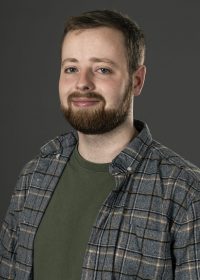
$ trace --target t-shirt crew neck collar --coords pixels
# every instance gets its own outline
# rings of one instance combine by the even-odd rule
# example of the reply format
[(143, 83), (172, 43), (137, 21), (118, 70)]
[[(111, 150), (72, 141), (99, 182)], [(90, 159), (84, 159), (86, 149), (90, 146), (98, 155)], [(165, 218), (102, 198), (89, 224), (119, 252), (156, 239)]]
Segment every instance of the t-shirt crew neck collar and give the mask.
[(76, 144), (76, 146), (74, 150), (74, 158), (78, 163), (80, 166), (86, 169), (95, 171), (100, 172), (108, 172), (109, 170), (109, 164), (111, 163), (95, 163), (87, 160), (83, 158), (80, 154), (78, 150), (78, 144)]

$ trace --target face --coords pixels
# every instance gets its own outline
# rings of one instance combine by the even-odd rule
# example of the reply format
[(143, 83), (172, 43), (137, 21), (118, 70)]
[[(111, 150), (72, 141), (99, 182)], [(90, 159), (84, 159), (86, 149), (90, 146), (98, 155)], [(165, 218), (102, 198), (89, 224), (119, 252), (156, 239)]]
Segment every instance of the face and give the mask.
[(110, 131), (118, 126), (123, 124), (131, 113), (133, 91), (132, 80), (129, 76), (123, 36), (120, 31), (106, 27), (101, 27), (82, 30), (72, 31), (67, 34), (63, 42), (62, 53), (62, 60), (59, 84), (59, 92), (62, 111), (69, 122), (74, 128), (80, 132), (87, 134), (100, 134)]

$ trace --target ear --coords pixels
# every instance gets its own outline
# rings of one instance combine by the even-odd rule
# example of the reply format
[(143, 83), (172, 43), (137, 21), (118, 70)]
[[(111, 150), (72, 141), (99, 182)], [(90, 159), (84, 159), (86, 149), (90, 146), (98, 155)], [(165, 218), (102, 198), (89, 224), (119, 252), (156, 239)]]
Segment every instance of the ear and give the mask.
[(135, 96), (139, 96), (143, 87), (145, 79), (146, 71), (146, 66), (144, 65), (140, 65), (137, 70), (133, 73), (133, 78), (132, 76), (133, 82), (133, 95)]

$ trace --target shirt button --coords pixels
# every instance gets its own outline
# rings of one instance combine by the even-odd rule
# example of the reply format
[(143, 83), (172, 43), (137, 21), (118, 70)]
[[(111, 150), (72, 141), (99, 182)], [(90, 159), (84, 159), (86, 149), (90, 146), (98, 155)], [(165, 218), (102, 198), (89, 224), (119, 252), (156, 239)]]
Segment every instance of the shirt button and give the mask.
[(56, 157), (56, 159), (59, 159), (60, 155), (61, 154), (57, 154)]

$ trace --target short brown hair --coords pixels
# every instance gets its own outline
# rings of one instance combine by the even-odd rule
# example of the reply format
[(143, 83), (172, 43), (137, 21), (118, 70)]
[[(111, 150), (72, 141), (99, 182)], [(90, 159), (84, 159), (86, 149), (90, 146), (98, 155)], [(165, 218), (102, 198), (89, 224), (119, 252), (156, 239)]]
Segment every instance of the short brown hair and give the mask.
[(62, 41), (61, 47), (62, 47), (63, 41), (66, 35), (69, 31), (99, 27), (107, 27), (114, 28), (122, 32), (125, 40), (125, 44), (127, 51), (127, 59), (129, 71), (131, 75), (138, 67), (144, 63), (145, 55), (145, 43), (143, 31), (140, 28), (136, 23), (128, 18), (129, 17), (115, 11), (107, 10), (95, 10), (93, 11), (85, 12), (78, 16), (73, 16), (68, 19), (65, 25)]

